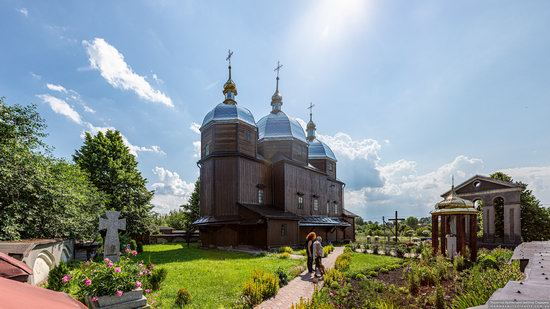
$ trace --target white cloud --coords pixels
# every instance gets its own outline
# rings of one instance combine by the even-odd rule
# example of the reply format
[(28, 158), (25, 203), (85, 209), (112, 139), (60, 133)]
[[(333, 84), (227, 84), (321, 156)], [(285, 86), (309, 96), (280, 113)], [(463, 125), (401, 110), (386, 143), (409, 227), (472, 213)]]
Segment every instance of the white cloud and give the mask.
[(195, 158), (199, 158), (201, 155), (201, 142), (199, 141), (193, 141), (194, 155)]
[(66, 88), (61, 85), (59, 85), (47, 83), (46, 86), (49, 90), (55, 91), (63, 93), (67, 93), (67, 92)]
[(200, 130), (201, 125), (195, 122), (192, 122), (190, 126), (190, 131), (191, 129), (194, 133), (199, 134), (201, 133)]
[(34, 78), (32, 79), (41, 80), (42, 78), (42, 76), (33, 72), (30, 72), (30, 75)]
[(84, 124), (79, 114), (65, 101), (56, 97), (52, 96), (48, 94), (42, 94), (36, 96), (41, 99), (46, 103), (48, 103), (50, 107), (54, 112), (62, 115), (66, 117), (72, 121), (78, 124)]
[(499, 170), (509, 175), (516, 181), (520, 181), (524, 183), (528, 184), (528, 189), (533, 190), (533, 194), (543, 203), (545, 207), (550, 207), (550, 166), (542, 166), (540, 167), (524, 167), (503, 169)]
[(155, 207), (155, 210), (161, 213), (166, 213), (171, 210), (178, 209), (180, 205), (186, 203), (194, 189), (194, 182), (187, 182), (181, 179), (178, 173), (169, 170), (158, 166), (153, 169), (153, 173), (157, 176), (158, 180), (152, 184), (152, 188), (156, 192), (152, 202)]
[(17, 10), (19, 11), (18, 12), (23, 15), (23, 16), (28, 17), (29, 12), (28, 11), (26, 8), (21, 8)]
[(134, 91), (140, 97), (145, 100), (156, 103), (160, 103), (170, 107), (174, 106), (171, 99), (167, 95), (151, 86), (144, 77), (135, 73), (129, 65), (125, 62), (124, 57), (116, 48), (101, 38), (96, 38), (90, 42), (85, 40), (82, 42), (89, 56), (90, 65), (93, 69), (98, 70), (103, 78), (111, 85), (116, 88)]

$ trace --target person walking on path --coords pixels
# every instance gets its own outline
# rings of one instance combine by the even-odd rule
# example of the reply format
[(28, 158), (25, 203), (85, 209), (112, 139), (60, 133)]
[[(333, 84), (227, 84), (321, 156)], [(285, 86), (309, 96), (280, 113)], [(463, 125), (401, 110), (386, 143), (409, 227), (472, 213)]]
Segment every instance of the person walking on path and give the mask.
[(313, 265), (314, 256), (313, 247), (316, 237), (316, 233), (312, 232), (307, 235), (306, 240), (306, 245), (305, 243), (306, 248), (307, 260), (307, 264), (308, 272), (310, 273), (314, 272)]
[(322, 239), (319, 235), (313, 245), (313, 246), (315, 257), (315, 262), (316, 270), (319, 270), (321, 278), (325, 273), (325, 269), (322, 263), (322, 259), (324, 254), (323, 249), (322, 243)]

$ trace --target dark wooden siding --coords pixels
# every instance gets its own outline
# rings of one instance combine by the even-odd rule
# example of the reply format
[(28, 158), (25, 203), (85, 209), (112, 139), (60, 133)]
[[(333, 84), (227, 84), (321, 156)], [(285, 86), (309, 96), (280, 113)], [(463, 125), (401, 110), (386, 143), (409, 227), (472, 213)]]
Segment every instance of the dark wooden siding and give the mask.
[[(298, 245), (298, 237), (299, 233), (298, 228), (298, 222), (289, 220), (269, 220), (268, 223), (267, 237), (268, 241), (268, 246), (272, 247), (285, 246), (293, 246)], [(281, 230), (284, 223), (287, 227), (287, 232), (286, 236), (281, 236)]]
[(249, 203), (253, 204), (258, 203), (258, 185), (262, 185), (264, 192), (264, 204), (272, 204), (271, 179), (271, 175), (269, 166), (263, 163), (243, 158), (239, 158), (239, 190), (238, 201), (242, 203)]
[(218, 216), (233, 215), (238, 215), (237, 202), (237, 190), (238, 186), (237, 167), (238, 157), (224, 157), (222, 158), (213, 158), (215, 171), (214, 180), (215, 192), (214, 205), (215, 209), (214, 213)]
[(201, 186), (200, 195), (200, 212), (202, 216), (213, 215), (214, 191), (214, 160), (206, 160), (202, 165), (200, 171), (200, 180)]
[[(217, 152), (234, 152), (238, 151), (251, 157), (255, 157), (257, 149), (257, 128), (241, 123), (217, 123), (208, 127), (201, 132), (201, 158), (205, 158), (206, 154), (206, 145), (209, 145), (209, 153), (211, 154)], [(247, 131), (251, 137), (247, 139)]]
[(249, 156), (254, 157), (256, 156), (257, 134), (256, 128), (240, 124), (238, 126), (238, 151)]

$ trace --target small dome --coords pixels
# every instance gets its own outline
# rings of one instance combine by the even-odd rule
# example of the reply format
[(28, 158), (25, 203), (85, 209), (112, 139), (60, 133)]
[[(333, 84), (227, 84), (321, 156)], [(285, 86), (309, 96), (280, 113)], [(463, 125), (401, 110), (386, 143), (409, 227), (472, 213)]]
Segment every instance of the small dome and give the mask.
[(315, 139), (309, 143), (308, 158), (311, 159), (325, 159), (327, 158), (332, 160), (337, 161), (335, 154), (333, 152), (329, 146), (322, 142), (317, 139)]
[(474, 204), (472, 201), (460, 198), (456, 193), (453, 185), (451, 192), (444, 200), (440, 202), (435, 204), (435, 210), (430, 213), (435, 214), (474, 214), (478, 211), (474, 208)]
[(262, 118), (258, 122), (258, 128), (259, 140), (265, 139), (270, 140), (282, 140), (295, 139), (306, 143), (306, 137), (303, 129), (297, 121), (291, 118), (281, 111), (276, 112), (272, 112)]
[(235, 104), (228, 104), (220, 103), (206, 115), (203, 121), (202, 126), (203, 127), (212, 122), (232, 122), (240, 120), (252, 126), (256, 127), (256, 123), (252, 114), (248, 109), (239, 106)]

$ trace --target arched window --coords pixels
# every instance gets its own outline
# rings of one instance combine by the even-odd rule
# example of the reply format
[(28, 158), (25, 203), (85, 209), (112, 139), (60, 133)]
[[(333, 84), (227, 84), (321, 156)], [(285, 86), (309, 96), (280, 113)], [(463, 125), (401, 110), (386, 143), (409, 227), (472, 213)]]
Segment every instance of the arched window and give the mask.
[(313, 201), (313, 209), (314, 211), (318, 211), (319, 209), (319, 202), (318, 198), (314, 198)]
[(264, 204), (264, 190), (260, 188), (259, 190), (258, 188), (258, 204)]
[(204, 150), (205, 152), (205, 156), (208, 156), (210, 153), (210, 149), (209, 144), (206, 144)]
[(299, 209), (303, 209), (304, 207), (304, 203), (303, 196), (299, 195), (297, 198), (298, 204), (297, 208)]

